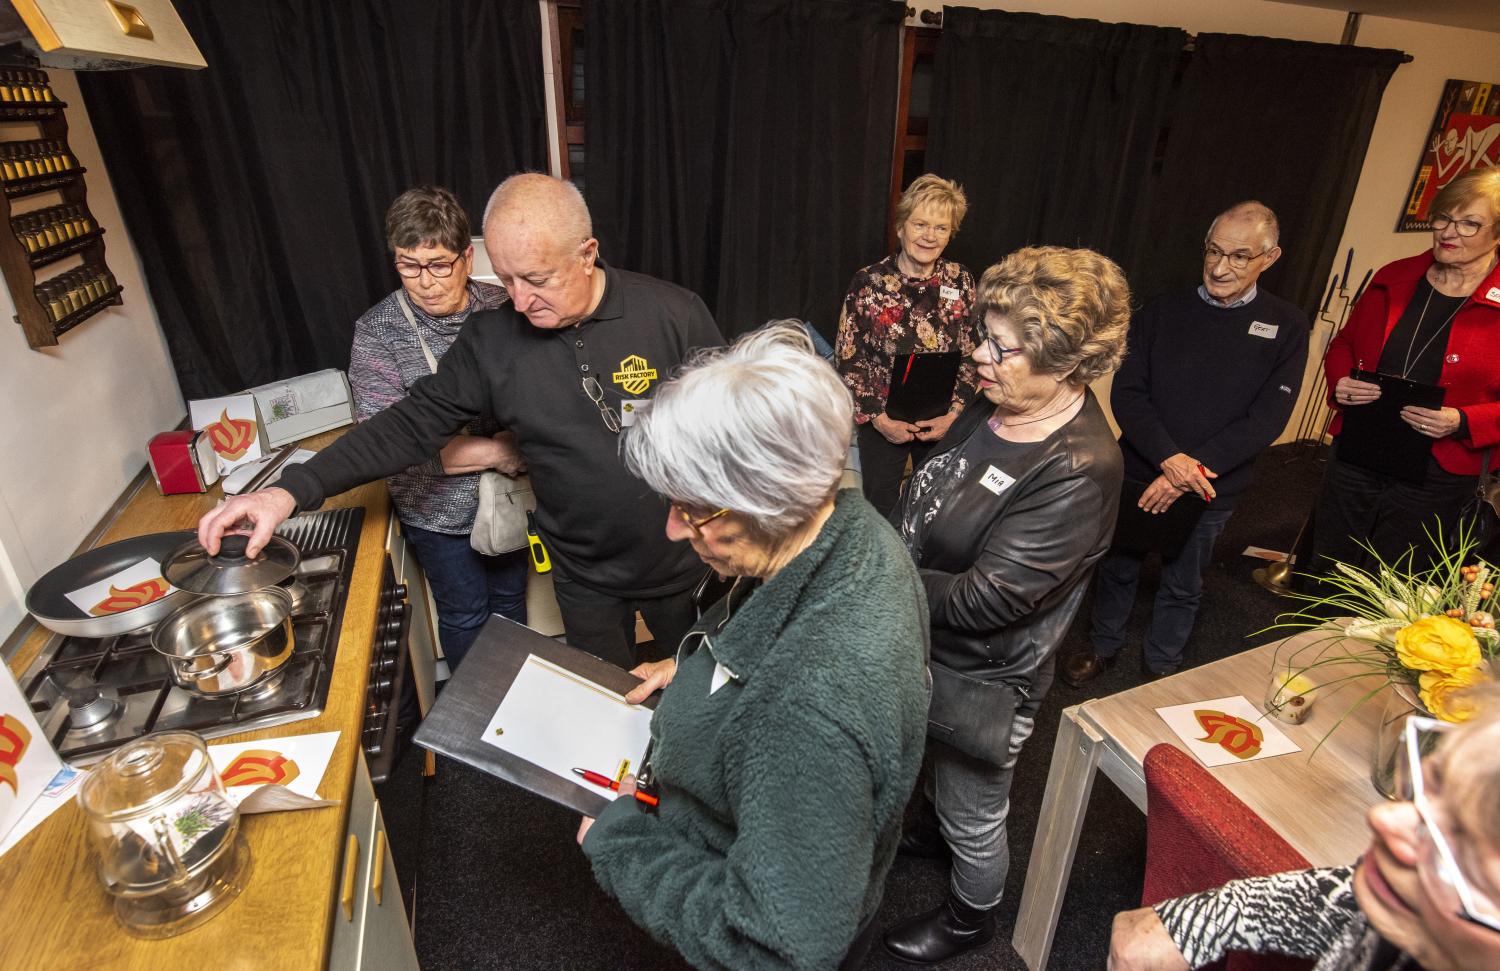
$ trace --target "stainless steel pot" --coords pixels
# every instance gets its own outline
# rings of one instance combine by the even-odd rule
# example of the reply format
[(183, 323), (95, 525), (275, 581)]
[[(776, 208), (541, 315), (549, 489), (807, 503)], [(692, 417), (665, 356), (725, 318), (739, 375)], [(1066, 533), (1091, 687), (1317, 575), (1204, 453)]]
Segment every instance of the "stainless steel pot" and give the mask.
[(285, 589), (275, 586), (238, 594), (208, 598), (185, 605), (162, 620), (152, 632), (152, 648), (169, 658), (172, 679), (181, 687), (205, 696), (229, 695), (255, 687), (271, 677), (292, 655), (295, 643), (292, 626), (292, 597)]

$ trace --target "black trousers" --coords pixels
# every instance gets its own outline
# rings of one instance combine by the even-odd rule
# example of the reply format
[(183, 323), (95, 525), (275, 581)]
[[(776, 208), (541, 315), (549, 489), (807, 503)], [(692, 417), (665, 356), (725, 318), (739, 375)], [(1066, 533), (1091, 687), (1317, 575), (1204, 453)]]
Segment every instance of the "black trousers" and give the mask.
[(1430, 460), (1425, 480), (1418, 485), (1338, 460), (1336, 443), (1324, 476), (1313, 525), (1313, 553), (1309, 566), (1311, 573), (1329, 573), (1333, 559), (1368, 571), (1376, 566), (1371, 550), (1390, 566), (1411, 550), (1411, 569), (1424, 570), (1433, 565), (1439, 535), (1443, 546), (1451, 549), (1458, 531), (1461, 509), (1474, 493), (1478, 477), (1451, 474)]
[(653, 598), (619, 598), (592, 589), (567, 576), (560, 567), (554, 566), (554, 590), (560, 611), (567, 643), (627, 670), (636, 666), (635, 633), (635, 613), (639, 611), (656, 641), (671, 654), (698, 618), (690, 587), (679, 593)]
[(859, 447), (862, 483), (864, 496), (884, 518), (889, 516), (897, 501), (908, 457), (916, 468), (924, 461), (936, 443), (913, 440), (903, 444), (892, 444), (868, 422), (857, 425), (857, 439)]

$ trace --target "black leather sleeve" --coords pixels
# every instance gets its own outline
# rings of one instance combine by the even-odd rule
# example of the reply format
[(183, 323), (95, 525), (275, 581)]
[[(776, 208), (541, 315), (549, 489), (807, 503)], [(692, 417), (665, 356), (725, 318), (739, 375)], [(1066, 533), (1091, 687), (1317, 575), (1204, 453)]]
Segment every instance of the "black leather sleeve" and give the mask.
[(1108, 507), (1095, 480), (1079, 470), (1038, 485), (1029, 495), (1018, 497), (992, 526), (983, 550), (971, 567), (960, 574), (922, 568), (920, 573), (926, 592), (933, 627), (968, 632), (992, 632), (1029, 617), (1050, 604), (1052, 597), (1063, 595), (1100, 540), (1102, 512)]

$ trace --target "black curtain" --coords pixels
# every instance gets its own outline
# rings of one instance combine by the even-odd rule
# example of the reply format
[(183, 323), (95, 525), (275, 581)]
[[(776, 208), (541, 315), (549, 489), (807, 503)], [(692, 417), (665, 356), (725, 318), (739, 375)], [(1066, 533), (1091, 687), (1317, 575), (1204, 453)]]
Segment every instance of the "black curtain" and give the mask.
[(265, 0), (243, 3), (177, 0), (177, 9), (210, 66), (202, 71), (159, 68), (79, 74), (85, 102), (187, 398), (211, 396), (321, 368), (347, 366), (354, 319), (398, 283), (385, 248), (382, 217), (395, 195), (416, 184), (437, 183), (453, 189), (468, 209), (475, 227), (491, 189), (509, 173), (547, 167), (539, 14), (536, 0), (447, 0), (426, 5), (394, 0)]
[(1282, 259), (1263, 278), (1268, 288), (1310, 312), (1316, 310), (1348, 214), (1384, 88), (1405, 55), (1398, 51), (1223, 34), (1199, 34), (1170, 119), (1151, 237), (1156, 255), (1131, 282), (1139, 294), (1148, 298), (1200, 277), (1203, 236), (1215, 214), (1237, 202), (1254, 197), (1274, 209), (1281, 224)]
[(946, 7), (935, 62), (933, 105), (926, 156), (926, 169), (965, 184), (971, 209), (949, 253), (976, 274), (1020, 246), (1044, 244), (1091, 247), (1114, 258), (1131, 277), (1145, 261), (1149, 237), (1151, 166), (1187, 36), (1183, 30), (992, 10)]
[(854, 270), (883, 254), (903, 3), (874, 0), (589, 0), (585, 4), (588, 107), (586, 192), (605, 259), (685, 285), (703, 296), (727, 336), (743, 333), (774, 317), (801, 316), (832, 337), (840, 300)]

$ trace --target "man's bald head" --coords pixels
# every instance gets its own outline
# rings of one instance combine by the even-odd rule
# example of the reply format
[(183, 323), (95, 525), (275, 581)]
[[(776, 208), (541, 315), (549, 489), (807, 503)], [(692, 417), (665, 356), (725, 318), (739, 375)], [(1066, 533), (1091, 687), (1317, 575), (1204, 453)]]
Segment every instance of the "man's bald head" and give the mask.
[(1210, 239), (1221, 223), (1234, 223), (1253, 226), (1255, 232), (1262, 241), (1261, 250), (1270, 250), (1279, 244), (1279, 222), (1274, 212), (1262, 203), (1254, 200), (1249, 200), (1235, 205), (1218, 215), (1211, 225), (1205, 240)]
[(522, 173), (506, 178), (493, 192), (484, 211), (482, 231), (487, 238), (493, 229), (506, 234), (542, 234), (555, 245), (566, 247), (582, 244), (592, 237), (592, 224), (587, 205), (575, 184), (540, 173)]
[(1209, 295), (1224, 306), (1229, 306), (1249, 293), (1261, 275), (1275, 263), (1281, 252), (1278, 245), (1279, 224), (1275, 215), (1266, 205), (1256, 201), (1246, 201), (1232, 207), (1219, 215), (1211, 225), (1205, 240), (1203, 283)]
[(598, 242), (592, 237), (591, 219), (582, 196), (573, 184), (535, 172), (508, 177), (493, 193), (484, 211), (483, 232), (485, 248), (497, 277), (509, 293), (515, 309), (526, 316), (533, 326), (545, 329), (559, 329), (573, 326), (588, 317), (598, 306), (604, 291), (604, 275), (597, 263)]

